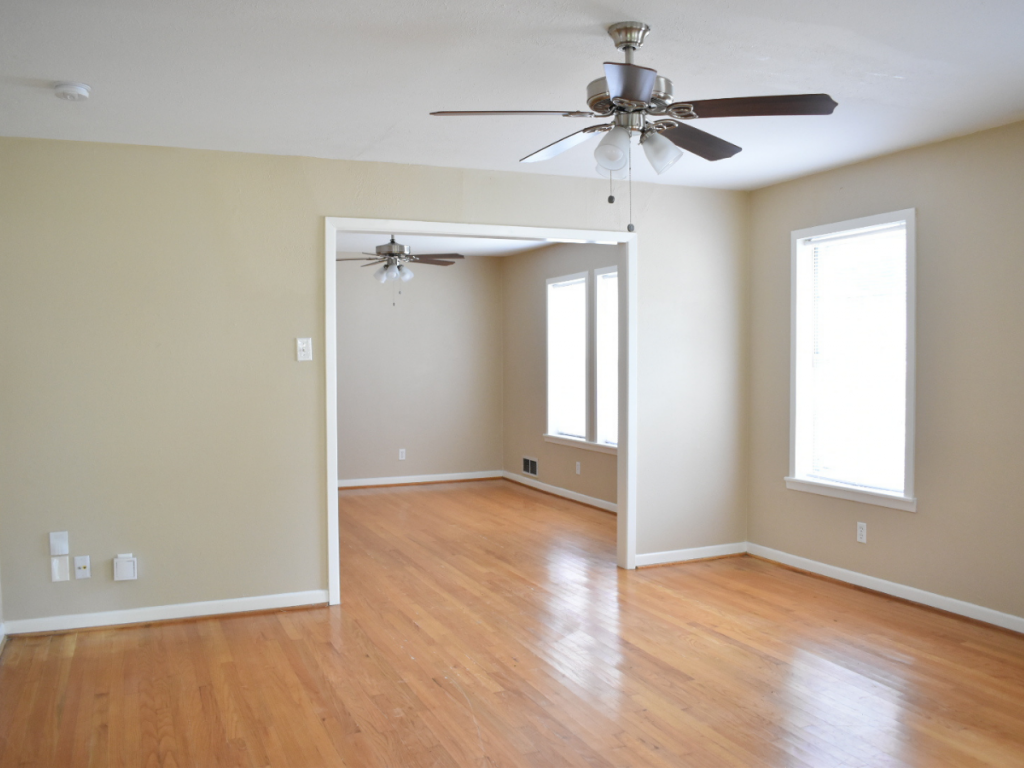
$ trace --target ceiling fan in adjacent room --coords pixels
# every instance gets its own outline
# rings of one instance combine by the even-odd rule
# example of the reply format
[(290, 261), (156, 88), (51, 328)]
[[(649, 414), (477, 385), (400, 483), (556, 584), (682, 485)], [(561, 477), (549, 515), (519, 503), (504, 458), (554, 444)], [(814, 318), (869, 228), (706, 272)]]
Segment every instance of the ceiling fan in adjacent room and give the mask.
[(396, 243), (393, 234), (389, 243), (377, 246), (374, 254), (364, 253), (364, 257), (349, 257), (336, 259), (336, 261), (368, 261), (363, 266), (381, 265), (372, 275), (382, 284), (390, 280), (400, 280), (406, 282), (412, 279), (414, 275), (408, 265), (412, 263), (439, 266), (448, 266), (454, 264), (454, 260), (466, 258), (461, 254), (453, 253), (412, 255), (410, 247)]
[(580, 118), (612, 118), (611, 122), (586, 127), (523, 158), (519, 162), (536, 162), (550, 159), (600, 133), (605, 134), (595, 151), (599, 175), (606, 176), (624, 172), (629, 162), (630, 140), (637, 133), (648, 160), (658, 174), (665, 173), (687, 150), (711, 162), (727, 158), (741, 151), (740, 147), (690, 125), (689, 121), (701, 118), (789, 115), (829, 115), (838, 104), (827, 94), (810, 94), (674, 101), (672, 82), (652, 69), (635, 65), (632, 57), (651, 29), (644, 22), (628, 21), (614, 24), (607, 29), (618, 50), (624, 51), (625, 63), (604, 62), (605, 77), (594, 80), (587, 86), (587, 102), (591, 111), (451, 111), (430, 113), (439, 116), (546, 115)]

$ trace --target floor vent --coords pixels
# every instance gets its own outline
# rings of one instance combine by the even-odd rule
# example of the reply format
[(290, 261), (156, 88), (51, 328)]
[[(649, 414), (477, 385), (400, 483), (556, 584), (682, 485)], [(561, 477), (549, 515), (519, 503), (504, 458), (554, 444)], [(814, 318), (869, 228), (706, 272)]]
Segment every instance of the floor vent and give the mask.
[(523, 459), (523, 473), (528, 475), (537, 476), (537, 461), (534, 459), (529, 459), (525, 457)]

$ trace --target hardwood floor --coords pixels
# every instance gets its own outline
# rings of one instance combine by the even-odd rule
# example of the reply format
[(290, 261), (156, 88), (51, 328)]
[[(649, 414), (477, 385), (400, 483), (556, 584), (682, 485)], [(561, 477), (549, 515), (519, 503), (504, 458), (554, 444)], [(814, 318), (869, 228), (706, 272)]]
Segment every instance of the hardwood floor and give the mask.
[(341, 492), (342, 606), (11, 639), (0, 663), (0, 766), (508, 766), (753, 767), (1024, 766), (1024, 637), (742, 557), (625, 572), (614, 567), (614, 516), (502, 481)]

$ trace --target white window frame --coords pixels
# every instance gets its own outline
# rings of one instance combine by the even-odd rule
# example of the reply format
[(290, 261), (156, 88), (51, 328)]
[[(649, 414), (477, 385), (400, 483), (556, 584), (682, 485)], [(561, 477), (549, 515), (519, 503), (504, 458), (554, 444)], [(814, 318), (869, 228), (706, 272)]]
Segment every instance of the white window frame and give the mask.
[[(547, 442), (602, 453), (617, 455), (618, 447), (596, 441), (596, 283), (598, 276), (612, 272), (619, 273), (619, 268), (616, 264), (583, 272), (548, 278), (545, 283), (545, 417), (545, 432), (542, 437)], [(552, 434), (547, 431), (550, 421), (549, 417), (547, 355), (546, 345), (548, 324), (547, 309), (547, 291), (550, 284), (582, 279), (586, 281), (587, 309), (587, 339), (586, 362), (587, 377), (586, 392), (587, 401), (586, 406), (586, 440), (560, 435)], [(620, 363), (622, 356), (622, 341), (620, 336)]]
[[(788, 489), (914, 512), (918, 508), (914, 490), (915, 437), (916, 291), (916, 241), (915, 208), (897, 211), (799, 230), (791, 232), (791, 351), (790, 382), (790, 455), (789, 474), (784, 480)], [(798, 258), (801, 241), (812, 238), (853, 230), (894, 223), (906, 221), (906, 332), (906, 403), (904, 475), (905, 479), (903, 495), (865, 490), (842, 484), (796, 477), (798, 373), (797, 346), (798, 305), (797, 296)]]

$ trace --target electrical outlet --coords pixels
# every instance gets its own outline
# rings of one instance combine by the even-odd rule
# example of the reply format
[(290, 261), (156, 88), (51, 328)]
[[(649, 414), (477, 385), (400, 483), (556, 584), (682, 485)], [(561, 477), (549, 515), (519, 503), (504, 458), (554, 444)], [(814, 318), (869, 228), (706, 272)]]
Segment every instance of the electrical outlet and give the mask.
[(866, 523), (862, 522), (857, 522), (857, 541), (860, 543), (867, 543)]
[(400, 447), (399, 452), (399, 460), (405, 460), (406, 458), (406, 449)]
[(86, 579), (91, 578), (91, 573), (90, 556), (75, 556), (74, 560), (75, 568), (75, 575), (76, 579)]
[(581, 474), (581, 462), (576, 462), (576, 474), (579, 475)]
[(312, 352), (311, 338), (296, 338), (296, 361), (312, 361), (313, 357)]

